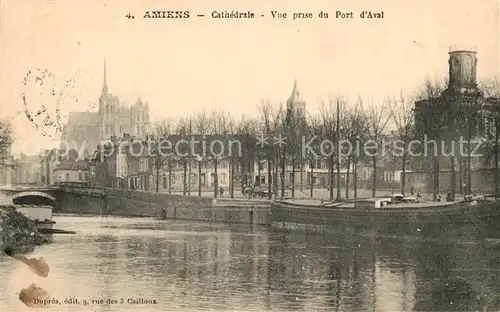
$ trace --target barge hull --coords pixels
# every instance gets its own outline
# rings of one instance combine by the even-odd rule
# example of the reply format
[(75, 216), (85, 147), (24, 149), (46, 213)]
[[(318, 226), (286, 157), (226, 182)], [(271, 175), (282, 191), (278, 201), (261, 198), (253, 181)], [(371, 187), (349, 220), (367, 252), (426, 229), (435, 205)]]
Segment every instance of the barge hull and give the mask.
[(361, 209), (330, 207), (326, 208), (291, 204), (292, 203), (273, 203), (270, 220), (273, 227), (282, 228), (300, 228), (312, 231), (338, 230), (349, 228), (385, 236), (412, 235), (431, 237), (454, 236), (471, 238), (500, 237), (499, 229), (500, 221), (500, 201), (482, 200), (473, 204), (465, 202), (427, 207), (414, 207), (369, 209)]

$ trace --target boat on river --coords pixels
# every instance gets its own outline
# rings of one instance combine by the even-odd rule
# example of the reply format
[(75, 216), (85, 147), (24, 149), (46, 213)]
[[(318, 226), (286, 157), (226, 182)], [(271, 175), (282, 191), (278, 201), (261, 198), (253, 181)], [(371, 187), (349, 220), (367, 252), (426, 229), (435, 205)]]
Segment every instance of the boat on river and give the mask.
[(452, 235), (456, 234), (479, 237), (488, 237), (499, 236), (497, 228), (500, 223), (500, 202), (498, 198), (481, 196), (453, 202), (421, 202), (414, 198), (407, 198), (399, 196), (389, 196), (385, 198), (372, 198), (340, 203), (303, 204), (285, 200), (273, 202), (270, 219), (273, 226), (288, 228), (302, 228), (315, 230), (336, 229), (346, 227), (388, 235), (409, 234), (432, 236)]
[(34, 221), (40, 233), (48, 233), (53, 231), (53, 227), (56, 222), (52, 220), (52, 213), (53, 207), (46, 205), (14, 205), (15, 209), (22, 214), (28, 218)]

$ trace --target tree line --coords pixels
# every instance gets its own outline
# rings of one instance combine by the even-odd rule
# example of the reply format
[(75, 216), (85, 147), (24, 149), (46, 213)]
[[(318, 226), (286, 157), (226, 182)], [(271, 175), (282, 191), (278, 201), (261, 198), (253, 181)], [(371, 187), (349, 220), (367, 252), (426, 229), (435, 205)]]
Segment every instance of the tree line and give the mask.
[[(238, 181), (242, 185), (251, 185), (255, 174), (260, 177), (265, 166), (268, 180), (275, 183), (266, 183), (268, 197), (284, 197), (288, 187), (293, 198), (298, 187), (304, 192), (304, 181), (295, 181), (297, 170), (303, 171), (307, 163), (312, 177), (317, 161), (323, 161), (328, 169), (329, 196), (331, 200), (339, 200), (343, 197), (358, 197), (357, 172), (359, 164), (371, 167), (372, 175), (372, 196), (376, 195), (380, 164), (391, 164), (392, 170), (401, 170), (401, 193), (405, 195), (408, 170), (421, 170), (426, 168), (433, 177), (432, 185), (434, 198), (438, 197), (440, 187), (439, 178), (443, 160), (442, 155), (429, 155), (421, 158), (412, 156), (409, 145), (412, 140), (420, 140), (425, 135), (430, 139), (450, 142), (464, 136), (469, 143), (467, 152), (471, 152), (470, 141), (478, 136), (477, 129), (483, 126), (486, 118), (490, 127), (484, 133), (484, 165), (498, 169), (500, 114), (500, 103), (488, 114), (484, 114), (486, 98), (500, 98), (498, 81), (482, 86), (478, 92), (459, 96), (448, 93), (442, 84), (427, 80), (420, 89), (411, 96), (401, 93), (396, 96), (386, 97), (382, 102), (374, 103), (359, 97), (353, 100), (341, 95), (319, 102), (319, 110), (312, 114), (295, 109), (289, 105), (276, 105), (267, 100), (260, 100), (257, 117), (243, 116), (238, 118), (222, 110), (204, 111), (195, 115), (176, 119), (172, 118), (160, 122), (154, 130), (153, 137), (164, 138), (175, 135), (189, 139), (192, 135), (201, 136), (237, 137), (241, 141), (243, 152), (240, 156), (236, 152), (224, 157), (191, 155), (182, 156), (174, 155), (167, 157), (161, 155), (159, 147), (154, 158), (157, 192), (162, 169), (172, 174), (172, 163), (181, 163), (184, 171), (183, 193), (190, 193), (188, 177), (192, 164), (196, 164), (198, 170), (199, 194), (201, 194), (201, 169), (204, 162), (214, 167), (214, 197), (219, 191), (218, 166), (223, 159), (229, 162), (229, 194), (234, 197), (234, 186)], [(352, 180), (354, 194), (350, 194), (349, 186), (345, 188), (345, 194), (340, 193), (340, 169), (346, 170), (346, 187)], [(471, 158), (465, 155), (466, 164), (462, 171), (466, 173), (467, 187), (464, 191), (471, 190)], [(431, 110), (424, 116), (416, 116), (415, 101), (425, 102)], [(450, 153), (447, 166), (453, 167), (451, 185), (456, 185), (456, 153)], [(389, 150), (381, 151), (388, 147), (376, 142), (398, 141), (398, 155)], [(321, 138), (312, 144), (312, 148), (304, 150), (304, 142), (315, 136)], [(354, 152), (346, 151), (347, 147), (366, 146)], [(291, 173), (289, 186), (284, 185), (287, 172)], [(416, 119), (420, 119), (420, 127), (426, 132), (418, 131)], [(284, 144), (276, 144), (276, 140), (284, 136)], [(368, 143), (372, 144), (370, 153), (364, 152)], [(498, 195), (498, 177), (495, 173), (496, 191)], [(319, 150), (323, 153), (313, 153), (309, 150)], [(313, 182), (309, 194), (313, 196)], [(451, 143), (447, 148), (458, 148)], [(342, 147), (339, 142), (350, 143)], [(451, 187), (451, 191), (455, 196), (455, 187)], [(334, 144), (324, 144), (324, 139)], [(257, 162), (257, 172), (253, 172)]]
[[(203, 157), (194, 154), (188, 149), (181, 155), (166, 156), (161, 152), (162, 146), (154, 145), (152, 158), (158, 193), (162, 172), (169, 172), (168, 189), (171, 190), (171, 176), (174, 164), (181, 164), (183, 171), (183, 194), (191, 192), (188, 172), (198, 171), (198, 192), (201, 196), (201, 173), (203, 164), (210, 164), (214, 171), (214, 197), (219, 193), (218, 173), (220, 161), (229, 162), (229, 194), (234, 197), (234, 185), (239, 182), (243, 185), (253, 185), (254, 167), (257, 162), (257, 173), (260, 178), (264, 166), (267, 170), (267, 185), (268, 197), (284, 197), (286, 192), (285, 177), (287, 171), (291, 170), (289, 190), (294, 197), (298, 186), (304, 192), (304, 181), (295, 181), (297, 169), (302, 173), (307, 164), (312, 178), (317, 161), (325, 163), (328, 170), (329, 198), (333, 200), (352, 197), (356, 198), (358, 190), (357, 171), (360, 164), (371, 167), (372, 173), (372, 196), (376, 194), (380, 163), (392, 164), (393, 169), (401, 171), (401, 194), (406, 193), (406, 171), (428, 168), (433, 177), (433, 194), (435, 198), (439, 192), (439, 174), (444, 161), (441, 155), (417, 159), (411, 155), (409, 144), (412, 140), (421, 139), (424, 134), (433, 139), (442, 139), (448, 142), (464, 136), (469, 143), (478, 135), (477, 129), (489, 125), (482, 131), (484, 140), (483, 159), (484, 165), (495, 168), (495, 192), (499, 194), (498, 166), (500, 129), (500, 88), (497, 80), (482, 85), (477, 91), (457, 97), (456, 93), (448, 92), (444, 84), (439, 84), (428, 79), (418, 91), (409, 96), (402, 92), (396, 96), (389, 96), (380, 102), (375, 103), (359, 97), (352, 100), (340, 94), (318, 103), (319, 109), (312, 114), (292, 108), (291, 103), (276, 105), (264, 99), (260, 102), (256, 116), (234, 116), (223, 110), (203, 111), (191, 116), (167, 119), (156, 124), (148, 137), (158, 141), (174, 136), (188, 140), (194, 136), (238, 137), (243, 153), (234, 152), (220, 157), (210, 155)], [(451, 190), (454, 196), (457, 179), (455, 167), (461, 166), (467, 183), (465, 191), (471, 191), (471, 157), (465, 157), (465, 164), (457, 161), (455, 152), (446, 161), (452, 172)], [(0, 166), (6, 166), (13, 138), (9, 122), (0, 121)], [(401, 143), (399, 147), (400, 152), (396, 157), (394, 153), (379, 151), (384, 146), (373, 143), (395, 140)], [(340, 171), (343, 167), (346, 171), (346, 187), (352, 181), (354, 194), (350, 194), (349, 186), (345, 188), (345, 195), (340, 192)], [(369, 154), (363, 149), (349, 153), (340, 142), (356, 147), (371, 143), (373, 152)], [(421, 116), (417, 116), (415, 101), (425, 102), (432, 110)], [(310, 149), (304, 150), (304, 141), (315, 136), (332, 143), (328, 145), (320, 140), (314, 142)], [(275, 144), (274, 140), (283, 136), (286, 144)], [(425, 133), (418, 132), (417, 119), (420, 128), (426, 129)], [(267, 142), (259, 142), (258, 137), (267, 137)], [(320, 148), (324, 153), (309, 152)], [(310, 196), (315, 191), (311, 182)], [(493, 107), (487, 107), (486, 103), (493, 103)], [(450, 145), (451, 150), (457, 146)]]

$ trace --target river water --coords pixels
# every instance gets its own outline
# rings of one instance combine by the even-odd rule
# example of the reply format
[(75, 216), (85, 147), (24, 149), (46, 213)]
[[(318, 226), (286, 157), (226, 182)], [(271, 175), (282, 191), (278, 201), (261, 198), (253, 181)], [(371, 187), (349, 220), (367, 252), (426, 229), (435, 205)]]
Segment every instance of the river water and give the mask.
[[(0, 259), (0, 312), (24, 311), (28, 309), (18, 300), (19, 291), (34, 282), (48, 291), (59, 303), (50, 303), (50, 310), (65, 311), (310, 311), (498, 311), (500, 307), (500, 246), (473, 241), (446, 243), (385, 239), (349, 234), (307, 235), (301, 232), (282, 232), (251, 225), (229, 225), (107, 217), (77, 217), (65, 216), (55, 218), (58, 228), (77, 231), (76, 235), (58, 235), (53, 237), (53, 242), (36, 249), (30, 256), (44, 256), (51, 267), (51, 274), (45, 279), (35, 277), (24, 265), (4, 256)], [(142, 304), (133, 303), (138, 297), (150, 302)]]

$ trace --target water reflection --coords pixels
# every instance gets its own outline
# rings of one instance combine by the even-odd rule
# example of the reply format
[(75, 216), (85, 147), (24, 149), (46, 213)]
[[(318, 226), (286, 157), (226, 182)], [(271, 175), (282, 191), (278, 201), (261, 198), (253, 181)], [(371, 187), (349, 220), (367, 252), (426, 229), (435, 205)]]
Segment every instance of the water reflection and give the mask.
[[(53, 269), (47, 280), (36, 281), (61, 301), (68, 298), (88, 300), (131, 298), (157, 299), (158, 304), (150, 306), (127, 304), (63, 305), (52, 308), (64, 311), (227, 311), (422, 311), (498, 310), (500, 306), (498, 294), (500, 289), (498, 269), (500, 250), (480, 242), (461, 242), (450, 244), (377, 238), (373, 235), (360, 235), (355, 232), (338, 234), (314, 235), (301, 232), (282, 232), (251, 225), (231, 226), (159, 221), (144, 219), (60, 217), (57, 221), (60, 227), (77, 231), (76, 235), (54, 236), (54, 242), (36, 250), (33, 255), (45, 257)], [(21, 311), (23, 307), (16, 304), (15, 286), (34, 282), (33, 276), (8, 259), (3, 257), (0, 261), (2, 284), (0, 295), (0, 311)]]

